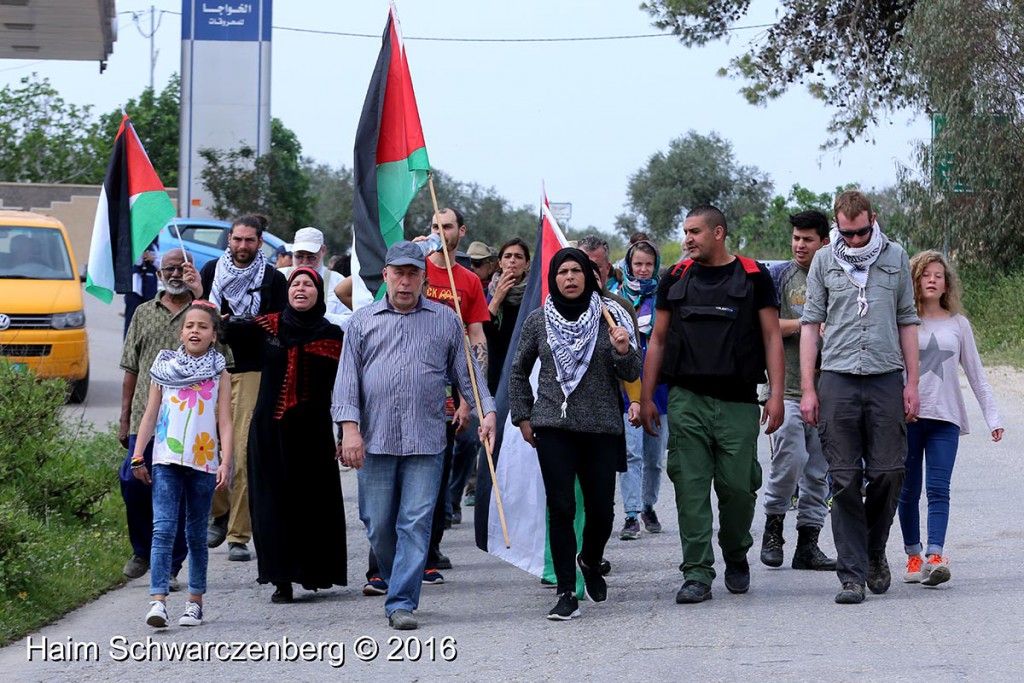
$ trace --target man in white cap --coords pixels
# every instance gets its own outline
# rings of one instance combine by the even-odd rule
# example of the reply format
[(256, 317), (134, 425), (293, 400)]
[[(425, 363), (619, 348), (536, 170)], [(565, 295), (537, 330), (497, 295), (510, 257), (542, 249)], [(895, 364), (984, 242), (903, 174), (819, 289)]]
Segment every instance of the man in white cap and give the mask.
[(326, 248), (323, 234), (319, 229), (312, 227), (304, 227), (296, 232), (291, 248), (293, 265), (279, 270), (287, 280), (294, 268), (302, 266), (314, 268), (324, 278), (327, 311), (326, 318), (345, 330), (352, 312), (335, 294), (335, 289), (345, 279), (341, 274), (327, 268), (324, 259)]

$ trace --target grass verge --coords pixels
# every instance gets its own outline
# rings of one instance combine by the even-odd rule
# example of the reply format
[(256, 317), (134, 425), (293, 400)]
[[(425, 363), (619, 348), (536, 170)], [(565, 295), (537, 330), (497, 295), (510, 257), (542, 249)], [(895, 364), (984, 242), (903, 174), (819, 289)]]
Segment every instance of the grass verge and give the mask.
[(964, 292), (964, 306), (974, 329), (979, 350), (986, 365), (1009, 365), (1024, 369), (1024, 271), (1009, 273), (996, 273), (979, 269), (971, 269), (961, 273)]

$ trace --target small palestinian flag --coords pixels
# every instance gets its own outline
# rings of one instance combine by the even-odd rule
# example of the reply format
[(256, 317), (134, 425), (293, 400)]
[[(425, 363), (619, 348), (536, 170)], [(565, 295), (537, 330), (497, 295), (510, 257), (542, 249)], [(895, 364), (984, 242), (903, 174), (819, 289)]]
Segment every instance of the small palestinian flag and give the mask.
[(167, 222), (176, 215), (176, 210), (154, 169), (128, 116), (125, 114), (115, 139), (114, 148), (98, 201), (87, 267), (86, 291), (107, 303), (111, 302), (115, 293), (126, 293), (132, 291), (132, 266), (156, 237)]
[(402, 222), (412, 200), (428, 179), (429, 163), (396, 9), (392, 1), (382, 40), (382, 46), (371, 80), (356, 133), (353, 165), (355, 190), (352, 262), (354, 308), (367, 304), (383, 294), (383, 268), (387, 248), (404, 237)]

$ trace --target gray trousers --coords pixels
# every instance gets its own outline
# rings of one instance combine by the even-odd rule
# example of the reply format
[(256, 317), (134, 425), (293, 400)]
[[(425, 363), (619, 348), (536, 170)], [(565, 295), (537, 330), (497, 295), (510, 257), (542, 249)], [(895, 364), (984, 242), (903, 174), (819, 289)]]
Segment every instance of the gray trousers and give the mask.
[(799, 484), (799, 498), (797, 520), (797, 527), (822, 527), (827, 513), (826, 501), (828, 490), (826, 476), (828, 465), (823, 454), (817, 430), (804, 422), (801, 416), (798, 401), (786, 399), (784, 403), (784, 421), (778, 430), (770, 436), (774, 449), (769, 479), (765, 492), (765, 513), (769, 515), (785, 515), (790, 507), (791, 497)]
[[(866, 584), (869, 556), (884, 552), (902, 488), (907, 447), (902, 394), (904, 384), (901, 371), (879, 375), (856, 375), (822, 372), (819, 384), (819, 431), (822, 447), (833, 481), (832, 527), (837, 553), (837, 575), (842, 583)], [(861, 498), (861, 485), (865, 475), (867, 480), (866, 497)]]

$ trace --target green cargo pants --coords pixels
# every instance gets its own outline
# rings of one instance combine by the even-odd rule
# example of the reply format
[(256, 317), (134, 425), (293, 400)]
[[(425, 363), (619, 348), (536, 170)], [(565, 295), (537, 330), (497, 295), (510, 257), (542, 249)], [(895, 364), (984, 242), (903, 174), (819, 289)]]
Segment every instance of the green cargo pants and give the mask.
[(669, 434), (667, 472), (674, 485), (683, 558), (680, 568), (687, 580), (696, 580), (711, 586), (715, 575), (712, 536), (713, 519), (710, 492), (713, 482), (719, 505), (719, 543), (725, 560), (742, 562), (753, 543), (750, 530), (755, 508), (756, 492), (761, 486), (762, 479), (756, 451), (759, 431), (759, 412), (756, 404), (723, 401), (698, 394), (680, 387), (672, 387), (669, 392), (668, 411)]

